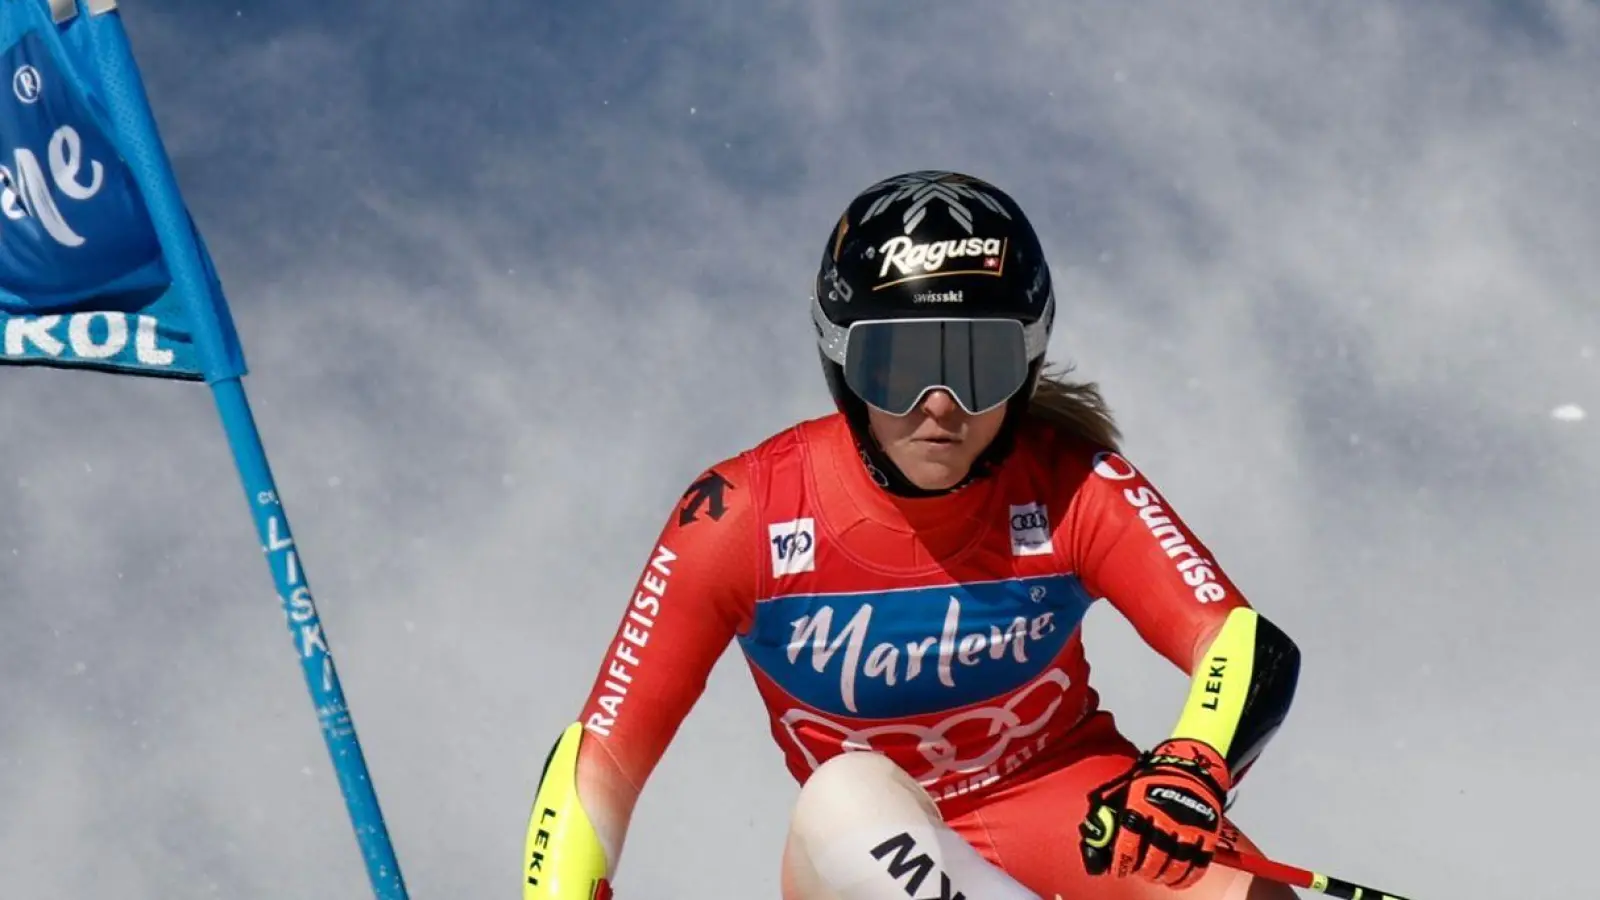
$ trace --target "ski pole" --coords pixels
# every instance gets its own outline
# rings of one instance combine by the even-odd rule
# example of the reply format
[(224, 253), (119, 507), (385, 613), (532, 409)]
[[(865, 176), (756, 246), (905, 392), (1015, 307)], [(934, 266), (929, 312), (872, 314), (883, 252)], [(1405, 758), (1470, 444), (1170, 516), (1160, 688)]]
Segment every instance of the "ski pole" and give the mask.
[(1215, 852), (1214, 861), (1219, 864), (1291, 886), (1303, 888), (1346, 900), (1406, 900), (1400, 896), (1307, 870), (1283, 864), (1263, 857), (1220, 848)]

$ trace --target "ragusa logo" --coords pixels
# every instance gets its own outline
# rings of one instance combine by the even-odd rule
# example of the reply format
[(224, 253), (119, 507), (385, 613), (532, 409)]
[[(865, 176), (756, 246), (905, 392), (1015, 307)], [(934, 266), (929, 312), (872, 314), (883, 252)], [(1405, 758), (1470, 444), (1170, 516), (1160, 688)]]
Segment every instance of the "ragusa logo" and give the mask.
[(12, 223), (32, 216), (50, 238), (62, 246), (75, 248), (84, 245), (85, 239), (73, 229), (56, 200), (57, 194), (68, 200), (80, 203), (93, 199), (105, 185), (105, 170), (101, 162), (85, 158), (82, 137), (72, 125), (60, 125), (48, 140), (42, 161), (33, 148), (15, 147), (11, 165), (0, 163), (0, 212)]
[(892, 267), (902, 276), (937, 273), (948, 260), (981, 256), (986, 257), (984, 268), (997, 268), (1005, 246), (1001, 239), (976, 237), (956, 240), (943, 240), (917, 244), (908, 236), (895, 236), (884, 243), (878, 250), (882, 257), (879, 278), (887, 277)]

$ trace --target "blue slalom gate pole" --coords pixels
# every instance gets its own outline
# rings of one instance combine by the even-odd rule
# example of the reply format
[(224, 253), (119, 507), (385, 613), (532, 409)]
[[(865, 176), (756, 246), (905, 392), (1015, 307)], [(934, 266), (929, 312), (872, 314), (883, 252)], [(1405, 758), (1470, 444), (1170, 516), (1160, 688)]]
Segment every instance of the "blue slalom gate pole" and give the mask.
[[(407, 900), (401, 873), (327, 643), (242, 382), (243, 372), (213, 365), (207, 376), (279, 596), (300, 656), (300, 664), (361, 850), (377, 900)], [(227, 311), (221, 287), (187, 210), (157, 130), (118, 13), (110, 12), (92, 17), (92, 24), (103, 26), (106, 36), (98, 48), (114, 115), (123, 120), (120, 131), (128, 140), (129, 158), (142, 183), (152, 188), (145, 196), (151, 220), (162, 242), (174, 285), (194, 297), (212, 296), (218, 318)]]
[(300, 661), (302, 671), (360, 848), (375, 897), (379, 900), (407, 900), (406, 889), (321, 622), (266, 455), (241, 380), (236, 377), (212, 383), (213, 393), (260, 539)]
[(216, 268), (185, 202), (160, 135), (115, 0), (0, 0), (0, 205), (5, 206), (6, 226), (0, 233), (0, 328), (7, 336), (0, 365), (41, 365), (206, 382), (214, 397), (373, 889), (378, 900), (407, 900), (403, 880), (327, 641), (243, 386), (245, 360)]

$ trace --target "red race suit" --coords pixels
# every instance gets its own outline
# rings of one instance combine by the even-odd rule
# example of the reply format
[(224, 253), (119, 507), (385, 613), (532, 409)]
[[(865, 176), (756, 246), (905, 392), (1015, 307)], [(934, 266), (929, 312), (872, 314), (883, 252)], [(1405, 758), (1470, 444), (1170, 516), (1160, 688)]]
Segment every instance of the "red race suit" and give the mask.
[[(891, 757), (929, 791), (948, 820), (990, 857), (1042, 892), (1074, 887), (1082, 878), (1075, 837), (1088, 790), (1127, 766), (1137, 751), (1116, 731), (1091, 685), (1079, 626), (1095, 599), (1109, 600), (1156, 652), (1190, 675), (1229, 611), (1247, 602), (1158, 491), (1129, 462), (1030, 419), (1019, 428), (1013, 452), (989, 475), (945, 496), (910, 499), (891, 495), (874, 484), (843, 417), (837, 414), (799, 424), (704, 472), (689, 488), (652, 549), (579, 719), (587, 732), (579, 757), (579, 787), (613, 861), (637, 795), (731, 641), (737, 640), (768, 711), (771, 734), (801, 783), (820, 763), (846, 750), (871, 749)], [(1048, 819), (1019, 801), (1031, 784), (1049, 785)]]

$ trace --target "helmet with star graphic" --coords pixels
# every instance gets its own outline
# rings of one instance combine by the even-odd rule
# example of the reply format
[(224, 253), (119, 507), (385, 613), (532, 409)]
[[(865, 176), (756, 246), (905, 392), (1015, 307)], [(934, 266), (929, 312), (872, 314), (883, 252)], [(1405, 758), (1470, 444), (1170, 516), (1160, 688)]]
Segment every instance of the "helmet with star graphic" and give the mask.
[(966, 412), (977, 415), (1007, 404), (1006, 424), (967, 480), (978, 476), (1005, 456), (1042, 367), (1055, 312), (1051, 277), (1038, 236), (1014, 198), (986, 181), (957, 172), (925, 170), (901, 174), (876, 183), (852, 200), (829, 235), (810, 302), (823, 366), (831, 394), (884, 487), (909, 496), (926, 494), (897, 471), (869, 432), (867, 406), (894, 415), (908, 415), (931, 390), (946, 390)]

